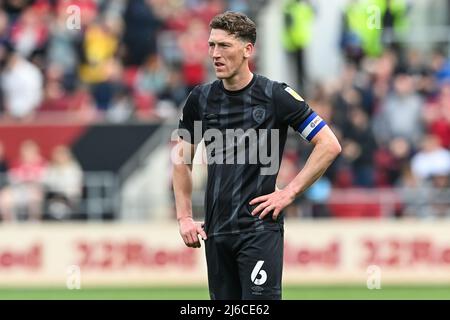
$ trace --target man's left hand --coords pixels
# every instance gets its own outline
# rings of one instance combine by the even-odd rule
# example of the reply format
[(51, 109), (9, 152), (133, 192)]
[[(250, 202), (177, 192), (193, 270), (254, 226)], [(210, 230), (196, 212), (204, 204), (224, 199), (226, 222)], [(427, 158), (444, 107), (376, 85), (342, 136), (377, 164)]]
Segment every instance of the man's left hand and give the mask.
[(286, 207), (293, 202), (295, 198), (295, 194), (287, 189), (281, 190), (277, 188), (277, 190), (270, 194), (264, 195), (251, 200), (249, 204), (254, 205), (260, 203), (251, 213), (254, 216), (260, 213), (258, 218), (262, 219), (273, 210), (273, 220), (276, 220), (281, 211)]

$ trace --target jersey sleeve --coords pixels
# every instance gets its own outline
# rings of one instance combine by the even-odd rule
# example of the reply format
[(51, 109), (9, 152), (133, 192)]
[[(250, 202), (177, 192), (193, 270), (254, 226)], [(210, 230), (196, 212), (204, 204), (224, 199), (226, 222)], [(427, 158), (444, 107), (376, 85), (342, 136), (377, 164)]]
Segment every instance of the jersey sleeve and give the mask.
[(283, 125), (290, 126), (301, 135), (301, 137), (310, 142), (314, 137), (327, 123), (317, 114), (310, 107), (300, 95), (285, 83), (277, 83), (274, 87), (273, 95), (275, 106), (275, 111), (278, 121)]
[(196, 141), (201, 134), (197, 133), (197, 137), (195, 134), (195, 121), (201, 121), (200, 115), (198, 111), (199, 98), (198, 87), (195, 87), (190, 93), (187, 98), (185, 104), (183, 108), (178, 127), (179, 131), (179, 136), (184, 140), (192, 144), (197, 144), (201, 141)]

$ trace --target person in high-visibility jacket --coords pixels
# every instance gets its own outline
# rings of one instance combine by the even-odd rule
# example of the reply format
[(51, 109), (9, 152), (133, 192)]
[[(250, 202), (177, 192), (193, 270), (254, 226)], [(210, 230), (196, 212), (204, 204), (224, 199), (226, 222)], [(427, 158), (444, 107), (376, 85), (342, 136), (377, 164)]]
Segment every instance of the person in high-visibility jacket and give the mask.
[(354, 54), (358, 45), (363, 54), (372, 57), (380, 56), (383, 51), (386, 42), (391, 44), (400, 41), (405, 34), (408, 25), (407, 18), (408, 6), (405, 0), (354, 0), (348, 4), (345, 11), (344, 18), (344, 34), (342, 40), (342, 47), (346, 50)]
[(282, 37), (283, 45), (285, 49), (293, 58), (296, 65), (296, 69), (298, 84), (299, 88), (303, 86), (305, 74), (304, 61), (304, 49), (310, 44), (312, 36), (312, 25), (314, 17), (314, 9), (308, 1), (304, 0), (287, 0), (284, 5), (283, 11), (284, 17), (284, 25)]

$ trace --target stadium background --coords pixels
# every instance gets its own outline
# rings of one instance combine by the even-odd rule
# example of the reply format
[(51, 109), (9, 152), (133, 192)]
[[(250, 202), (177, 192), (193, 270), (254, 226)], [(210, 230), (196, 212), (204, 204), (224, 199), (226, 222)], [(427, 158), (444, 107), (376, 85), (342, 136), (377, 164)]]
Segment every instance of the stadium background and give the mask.
[[(267, 0), (66, 0), (2, 0), (0, 16), (1, 117), (0, 128), (0, 298), (79, 298), (208, 299), (203, 251), (185, 248), (178, 234), (171, 187), (171, 139), (184, 100), (193, 86), (214, 79), (207, 55), (208, 21), (217, 13), (228, 9), (246, 12), (259, 25), (256, 54), (251, 64), (254, 71), (293, 86), (330, 125), (340, 139), (344, 152), (321, 179), (286, 210), (285, 299), (335, 299), (450, 298), (450, 2), (443, 0), (393, 0), (389, 11), (384, 0), (283, 1)], [(299, 171), (311, 149), (291, 131), (277, 184), (282, 187)], [(203, 164), (194, 165), (194, 216), (201, 220), (206, 171)]]

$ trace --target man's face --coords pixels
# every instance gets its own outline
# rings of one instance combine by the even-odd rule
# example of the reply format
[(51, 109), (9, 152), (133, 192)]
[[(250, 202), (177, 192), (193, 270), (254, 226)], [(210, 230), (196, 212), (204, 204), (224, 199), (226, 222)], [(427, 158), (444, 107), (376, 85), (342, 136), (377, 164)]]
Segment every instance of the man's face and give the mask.
[(251, 43), (246, 43), (237, 38), (233, 35), (229, 34), (227, 31), (219, 29), (212, 29), (210, 35), (208, 42), (209, 44), (209, 56), (213, 59), (213, 64), (217, 78), (222, 79), (228, 79), (238, 74), (242, 67), (246, 65), (251, 53), (253, 47)]

